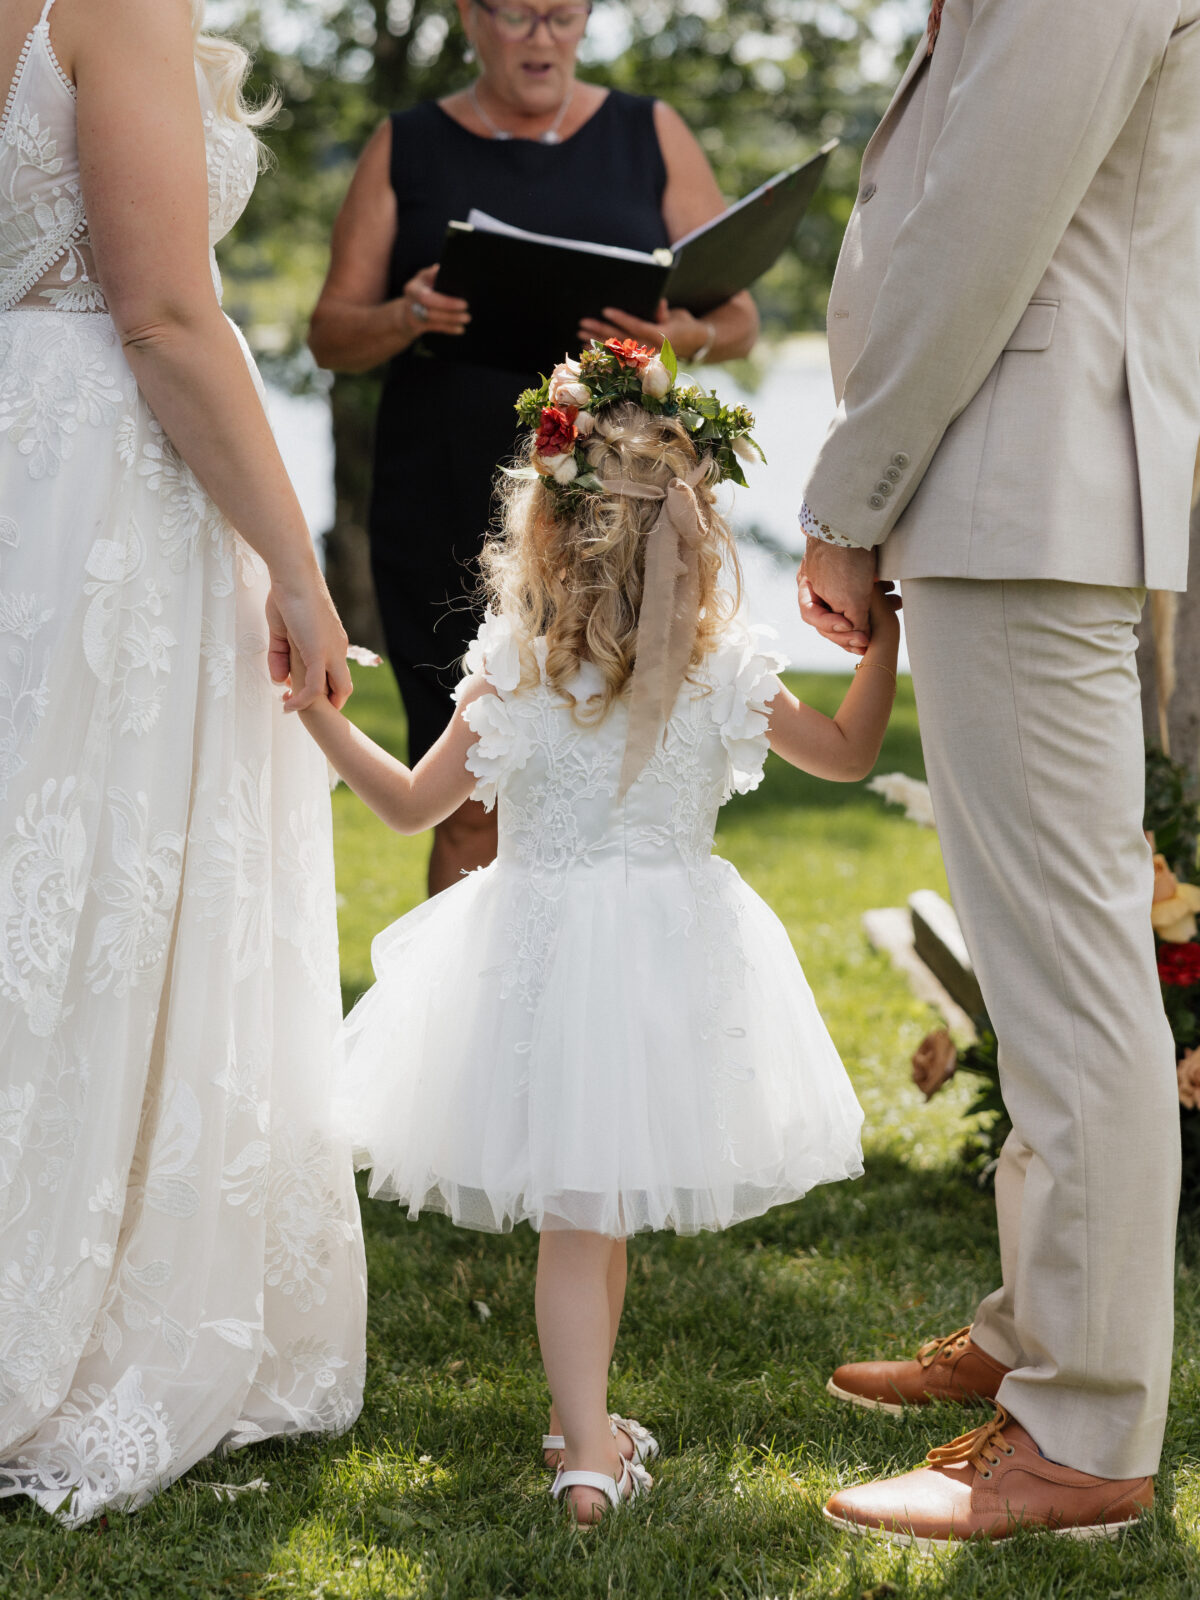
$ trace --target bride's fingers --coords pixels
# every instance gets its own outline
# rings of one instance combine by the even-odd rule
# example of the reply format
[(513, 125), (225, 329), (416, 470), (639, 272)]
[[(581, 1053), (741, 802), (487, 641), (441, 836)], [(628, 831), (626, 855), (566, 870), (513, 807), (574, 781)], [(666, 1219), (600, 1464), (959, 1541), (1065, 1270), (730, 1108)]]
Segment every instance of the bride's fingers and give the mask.
[(293, 676), (293, 689), (286, 698), (284, 708), (286, 713), (293, 713), (305, 710), (325, 695), (325, 681), (322, 677), (318, 688), (316, 673), (308, 673), (305, 680), (297, 687)]
[(266, 602), (265, 615), (269, 636), (267, 653), (269, 674), (273, 683), (282, 684), (287, 682), (291, 663), (291, 644), (282, 615), (273, 597), (269, 595)]
[(341, 710), (353, 692), (354, 684), (345, 656), (334, 660), (327, 668), (327, 692), (335, 709)]

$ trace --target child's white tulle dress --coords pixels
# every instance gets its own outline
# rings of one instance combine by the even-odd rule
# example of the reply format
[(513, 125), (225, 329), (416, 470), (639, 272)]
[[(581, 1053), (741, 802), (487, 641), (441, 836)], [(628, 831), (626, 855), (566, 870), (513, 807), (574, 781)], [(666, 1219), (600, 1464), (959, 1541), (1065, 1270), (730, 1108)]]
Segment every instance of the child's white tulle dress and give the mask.
[[(488, 618), (466, 663), (493, 686), (464, 712), (478, 739), (468, 758), (478, 800), (499, 804), (499, 858), (386, 928), (372, 945), (377, 982), (345, 1020), (337, 1112), (377, 1195), (481, 1229), (569, 1227), (620, 1237), (644, 1229), (718, 1229), (801, 1196), (815, 1184), (860, 1175), (862, 1113), (782, 924), (728, 863), (712, 854), (714, 823), (723, 800), (758, 786), (767, 749), (765, 704), (777, 693), (779, 665), (763, 634), (736, 622), (679, 695), (664, 740), (622, 803), (616, 798), (628, 716), (622, 702), (598, 726), (582, 726), (546, 683), (521, 689), (517, 642), (505, 618)], [(596, 669), (585, 663), (572, 690), (580, 701), (600, 688)]]

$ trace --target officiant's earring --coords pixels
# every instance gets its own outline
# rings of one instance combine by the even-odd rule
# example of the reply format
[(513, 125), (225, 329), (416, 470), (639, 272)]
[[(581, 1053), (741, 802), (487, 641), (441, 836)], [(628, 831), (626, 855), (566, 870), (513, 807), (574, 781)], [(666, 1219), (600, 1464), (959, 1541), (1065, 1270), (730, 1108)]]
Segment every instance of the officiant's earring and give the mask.
[(473, 44), (469, 40), (463, 51), (462, 59), (465, 65), (473, 65), (476, 60), (476, 52)]

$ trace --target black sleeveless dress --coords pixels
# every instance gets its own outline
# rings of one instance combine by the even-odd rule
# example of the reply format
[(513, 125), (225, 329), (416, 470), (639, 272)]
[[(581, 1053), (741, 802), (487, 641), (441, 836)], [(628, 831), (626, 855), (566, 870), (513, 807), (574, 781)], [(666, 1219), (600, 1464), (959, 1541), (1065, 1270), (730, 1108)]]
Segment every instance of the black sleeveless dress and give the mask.
[[(478, 625), (476, 559), (488, 525), (497, 464), (512, 456), (516, 430), (514, 401), (562, 352), (531, 352), (531, 371), (511, 372), (437, 359), (416, 344), (390, 362), (378, 414), (369, 530), (372, 568), (390, 658), (409, 717), (409, 762), (415, 762), (441, 734), (452, 711), (451, 691), (460, 676), (460, 660)], [(387, 293), (398, 297), (412, 274), (438, 259), (448, 221), (465, 219), (472, 206), (527, 230), (650, 251), (669, 243), (661, 207), (667, 177), (653, 120), (653, 99), (613, 91), (578, 132), (556, 146), (524, 140), (496, 141), (470, 133), (432, 102), (393, 116), (391, 179), (397, 201), (397, 231)]]

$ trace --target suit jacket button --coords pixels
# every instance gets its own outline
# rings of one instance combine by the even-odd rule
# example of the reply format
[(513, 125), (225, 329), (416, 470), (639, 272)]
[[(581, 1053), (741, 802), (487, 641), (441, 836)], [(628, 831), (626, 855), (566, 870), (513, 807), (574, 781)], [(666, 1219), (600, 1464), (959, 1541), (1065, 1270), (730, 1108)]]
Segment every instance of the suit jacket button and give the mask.
[(885, 497), (889, 495), (893, 492), (893, 486), (891, 482), (882, 479), (876, 486), (877, 493)]
[(877, 191), (877, 185), (873, 182), (868, 182), (863, 188), (858, 196), (859, 204), (865, 204), (870, 201)]
[(900, 469), (894, 465), (887, 467), (885, 475), (893, 484), (899, 481), (902, 475)]
[(898, 452), (892, 457), (892, 462), (895, 467), (902, 469), (906, 468), (910, 463), (910, 458), (908, 454), (903, 452)]
[(879, 509), (885, 504), (885, 500), (882, 494), (875, 493), (870, 496), (869, 503), (873, 509)]

